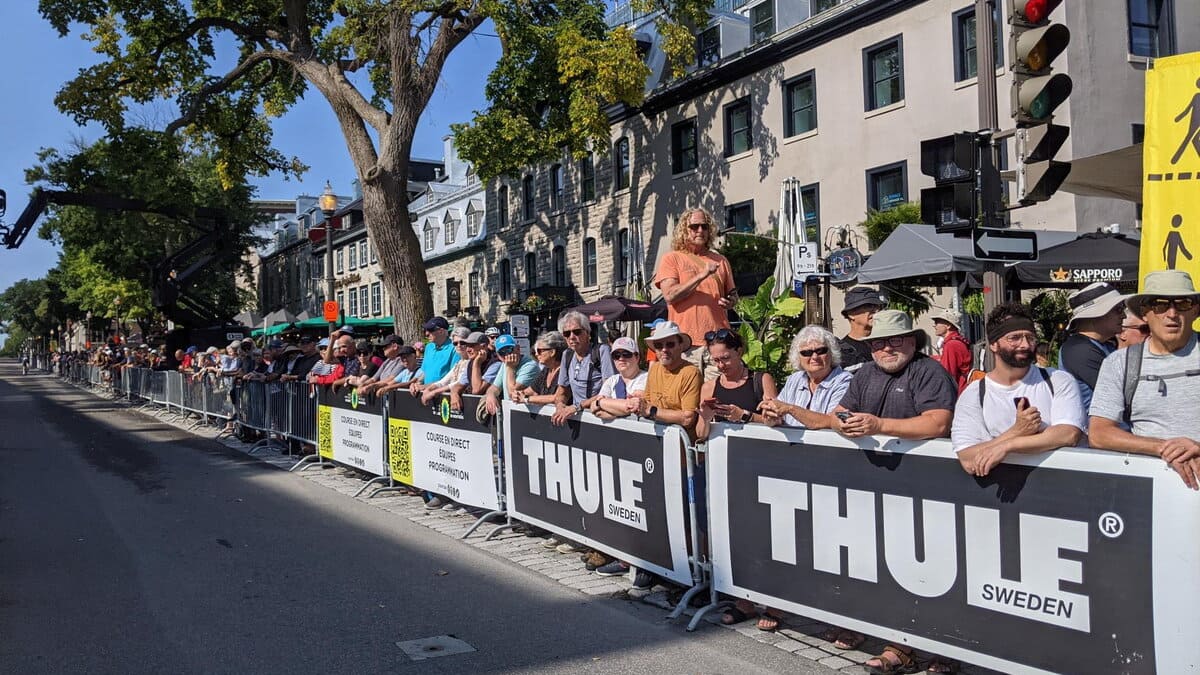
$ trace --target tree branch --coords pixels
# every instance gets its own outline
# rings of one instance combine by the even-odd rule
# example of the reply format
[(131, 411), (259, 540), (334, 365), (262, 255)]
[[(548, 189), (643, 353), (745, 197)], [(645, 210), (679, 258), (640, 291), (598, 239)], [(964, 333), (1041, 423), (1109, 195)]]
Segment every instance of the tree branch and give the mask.
[(164, 132), (170, 135), (195, 121), (209, 98), (227, 90), (239, 80), (246, 75), (258, 64), (270, 60), (277, 60), (295, 66), (295, 56), (288, 52), (271, 50), (252, 53), (219, 80), (203, 87), (197, 92), (191, 105), (182, 113), (180, 117), (168, 125)]
[(250, 27), (228, 19), (217, 17), (205, 17), (194, 20), (179, 33), (168, 38), (158, 46), (151, 55), (152, 62), (157, 63), (167, 48), (175, 44), (185, 42), (193, 37), (198, 33), (209, 28), (223, 28), (243, 38), (265, 46), (268, 35), (268, 31), (255, 30)]

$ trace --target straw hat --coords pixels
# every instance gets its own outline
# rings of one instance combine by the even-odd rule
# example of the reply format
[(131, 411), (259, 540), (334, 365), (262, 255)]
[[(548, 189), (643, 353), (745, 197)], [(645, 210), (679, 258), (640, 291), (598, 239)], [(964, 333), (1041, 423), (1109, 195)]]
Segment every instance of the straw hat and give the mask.
[(1144, 279), (1143, 288), (1140, 293), (1129, 296), (1126, 302), (1126, 307), (1139, 317), (1143, 315), (1142, 308), (1143, 303), (1151, 299), (1164, 298), (1193, 297), (1200, 301), (1200, 292), (1196, 291), (1190, 274), (1184, 271), (1174, 270), (1167, 270), (1148, 273)]
[(911, 316), (900, 310), (884, 310), (875, 314), (871, 333), (867, 340), (869, 342), (876, 339), (913, 335), (916, 339), (916, 346), (918, 350), (922, 350), (927, 346), (928, 336), (922, 329), (914, 328)]
[(645, 340), (648, 345), (657, 350), (656, 343), (673, 336), (679, 336), (683, 343), (683, 350), (691, 349), (692, 343), (691, 337), (687, 334), (682, 332), (677, 323), (670, 321), (662, 321)]
[(1115, 287), (1106, 282), (1095, 282), (1072, 294), (1068, 298), (1068, 303), (1071, 309), (1071, 318), (1068, 324), (1068, 330), (1076, 320), (1081, 319), (1100, 318), (1112, 312), (1114, 308), (1126, 301), (1128, 296), (1120, 294)]

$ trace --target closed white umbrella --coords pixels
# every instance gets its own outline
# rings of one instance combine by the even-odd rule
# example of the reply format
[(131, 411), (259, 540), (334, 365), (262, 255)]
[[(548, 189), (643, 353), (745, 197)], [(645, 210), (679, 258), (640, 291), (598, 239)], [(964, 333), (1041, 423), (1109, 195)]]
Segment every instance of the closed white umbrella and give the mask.
[(776, 282), (772, 295), (776, 299), (785, 295), (792, 289), (795, 272), (794, 250), (796, 243), (804, 243), (806, 236), (802, 225), (803, 217), (800, 196), (800, 184), (797, 178), (784, 179), (781, 190), (777, 259), (774, 273)]

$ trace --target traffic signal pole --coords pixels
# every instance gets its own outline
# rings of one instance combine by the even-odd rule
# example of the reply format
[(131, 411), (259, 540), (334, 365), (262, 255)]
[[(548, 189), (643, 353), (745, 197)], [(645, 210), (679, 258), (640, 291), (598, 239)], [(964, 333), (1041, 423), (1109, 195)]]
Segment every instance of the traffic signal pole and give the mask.
[[(996, 77), (996, 59), (994, 35), (996, 27), (994, 19), (997, 0), (975, 0), (976, 32), (978, 121), (980, 130), (999, 131)], [(1003, 263), (993, 261), (985, 263), (983, 276), (985, 317), (994, 308), (1004, 302), (1006, 289), (1003, 274)], [(982, 202), (982, 222), (989, 225), (1001, 205), (998, 198), (994, 201), (985, 198)], [(991, 149), (994, 167), (1001, 166), (997, 153), (998, 148), (993, 142)], [(985, 189), (982, 194), (987, 195), (990, 191)], [(990, 352), (986, 349), (984, 354), (990, 356)]]

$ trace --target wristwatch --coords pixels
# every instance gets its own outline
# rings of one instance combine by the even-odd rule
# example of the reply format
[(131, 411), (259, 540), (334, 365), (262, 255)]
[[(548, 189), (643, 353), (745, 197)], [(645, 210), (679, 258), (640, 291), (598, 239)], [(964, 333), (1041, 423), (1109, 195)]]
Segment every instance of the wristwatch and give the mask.
[(752, 422), (753, 413), (749, 411), (745, 411), (743, 415), (741, 416), (740, 421), (744, 424)]
[(657, 406), (651, 405), (648, 410), (646, 417), (647, 419), (654, 420), (656, 417), (658, 410)]

